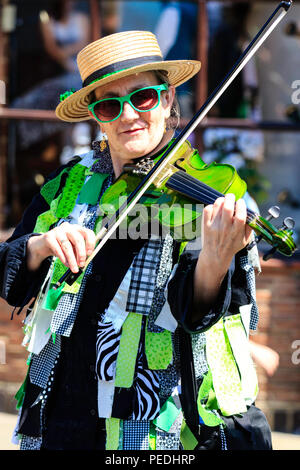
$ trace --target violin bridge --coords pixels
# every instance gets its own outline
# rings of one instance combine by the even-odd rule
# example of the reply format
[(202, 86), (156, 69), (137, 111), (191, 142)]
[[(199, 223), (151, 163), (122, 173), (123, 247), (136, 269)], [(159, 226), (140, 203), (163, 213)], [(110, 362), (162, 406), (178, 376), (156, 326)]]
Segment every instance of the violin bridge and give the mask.
[(167, 164), (165, 168), (161, 170), (158, 176), (154, 179), (153, 183), (156, 187), (160, 187), (162, 186), (164, 181), (170, 177), (174, 172), (174, 167), (170, 166), (172, 165)]

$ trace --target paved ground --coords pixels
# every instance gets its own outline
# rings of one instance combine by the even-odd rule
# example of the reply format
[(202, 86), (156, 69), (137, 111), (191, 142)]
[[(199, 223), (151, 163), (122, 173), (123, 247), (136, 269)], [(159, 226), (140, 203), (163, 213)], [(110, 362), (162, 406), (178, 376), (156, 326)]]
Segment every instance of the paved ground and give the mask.
[(11, 437), (16, 424), (16, 415), (5, 413), (0, 413), (0, 450), (17, 450), (18, 448), (19, 447), (11, 443)]
[[(13, 432), (16, 422), (16, 415), (3, 413), (0, 413), (0, 450), (18, 450), (18, 446), (11, 443), (11, 436)], [(273, 433), (273, 444), (274, 450), (300, 450), (300, 435), (296, 435), (276, 432), (277, 433)]]

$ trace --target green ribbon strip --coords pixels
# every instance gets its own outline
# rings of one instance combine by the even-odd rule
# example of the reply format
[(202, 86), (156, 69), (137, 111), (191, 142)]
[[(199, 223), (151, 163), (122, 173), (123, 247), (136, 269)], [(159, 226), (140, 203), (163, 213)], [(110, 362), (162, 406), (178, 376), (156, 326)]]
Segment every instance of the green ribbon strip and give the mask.
[(134, 377), (137, 355), (141, 333), (142, 315), (131, 312), (128, 315), (123, 325), (116, 365), (115, 387), (129, 388), (132, 386)]
[(14, 398), (17, 401), (16, 408), (18, 410), (22, 407), (24, 400), (27, 383), (29, 379), (29, 375), (30, 361), (28, 364), (27, 372), (24, 380), (21, 386), (16, 393)]
[(239, 372), (241, 379), (242, 393), (246, 403), (249, 405), (253, 403), (258, 393), (258, 385), (257, 376), (250, 352), (249, 341), (244, 327), (242, 323), (241, 314), (235, 314), (237, 315), (232, 315), (225, 318), (224, 323), (225, 329), (230, 342), (231, 347)]
[(150, 421), (149, 434), (149, 450), (156, 450), (156, 430), (155, 426), (152, 421)]
[(56, 308), (60, 299), (63, 294), (63, 284), (56, 290), (52, 289), (50, 285), (50, 287), (47, 293), (47, 295), (43, 304), (43, 308), (47, 310), (54, 311), (55, 311)]
[(87, 204), (96, 205), (98, 201), (99, 195), (103, 184), (105, 180), (108, 176), (108, 174), (98, 173), (93, 173), (89, 179), (84, 185), (80, 192), (79, 197), (78, 204)]
[(159, 428), (166, 432), (168, 432), (171, 427), (177, 418), (181, 411), (181, 409), (177, 407), (172, 397), (172, 395), (164, 404), (161, 409), (159, 415), (156, 419), (153, 420), (153, 424), (157, 426)]
[(61, 171), (61, 173), (54, 178), (44, 184), (44, 185), (41, 189), (41, 194), (49, 205), (50, 205), (54, 198), (59, 188), (61, 183), (61, 179), (63, 175), (70, 172), (71, 168), (65, 168), (65, 169)]
[(223, 420), (214, 414), (213, 409), (217, 409), (218, 406), (213, 389), (212, 375), (210, 369), (204, 377), (198, 393), (197, 403), (199, 415), (206, 426), (214, 427), (223, 424)]
[(120, 425), (120, 419), (116, 418), (108, 418), (105, 420), (106, 426), (106, 450), (118, 450), (119, 448)]
[(79, 163), (73, 166), (66, 181), (65, 187), (63, 189), (60, 201), (57, 208), (56, 213), (57, 218), (64, 218), (68, 216), (72, 211), (76, 203), (77, 197), (83, 186), (85, 181), (85, 173), (87, 168)]
[(193, 450), (197, 447), (198, 442), (194, 435), (186, 423), (184, 419), (182, 422), (180, 434), (180, 441), (185, 451), (186, 450)]
[(225, 416), (229, 416), (243, 412), (247, 410), (242, 391), (241, 381), (236, 363), (232, 351), (222, 318), (222, 319), (206, 332), (206, 348), (207, 360), (212, 373), (213, 386), (221, 413)]
[(171, 362), (173, 357), (172, 339), (171, 332), (166, 330), (162, 332), (157, 333), (148, 331), (148, 328), (146, 326), (145, 337), (145, 351), (147, 359), (149, 369), (154, 370), (163, 370), (167, 368)]

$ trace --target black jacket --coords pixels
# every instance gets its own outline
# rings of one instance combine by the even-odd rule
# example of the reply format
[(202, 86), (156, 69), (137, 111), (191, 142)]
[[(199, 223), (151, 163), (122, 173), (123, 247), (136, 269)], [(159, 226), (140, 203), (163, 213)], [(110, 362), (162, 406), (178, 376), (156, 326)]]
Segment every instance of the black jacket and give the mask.
[[(110, 240), (94, 259), (92, 275), (89, 277), (79, 311), (70, 338), (62, 337), (60, 358), (56, 371), (54, 387), (48, 400), (46, 412), (47, 419), (43, 426), (48, 448), (59, 449), (77, 448), (84, 449), (95, 448), (99, 424), (97, 413), (97, 382), (95, 374), (97, 320), (99, 316), (108, 306), (130, 265), (134, 257), (142, 247), (146, 240)], [(26, 265), (26, 247), (28, 239), (32, 236), (37, 216), (50, 208), (41, 195), (37, 195), (25, 212), (21, 222), (15, 230), (10, 239), (0, 245), (0, 283), (1, 295), (11, 306), (18, 306), (19, 310), (37, 295), (50, 263), (50, 258), (45, 260), (36, 272), (29, 272)], [(168, 298), (173, 315), (184, 329), (189, 332), (203, 332), (213, 324), (229, 309), (234, 313), (238, 306), (249, 302), (249, 295), (243, 273), (236, 270), (233, 277), (234, 263), (224, 280), (216, 304), (211, 306), (205, 306), (197, 324), (191, 325), (189, 321), (193, 298), (193, 275), (198, 255), (197, 251), (182, 255), (175, 275), (169, 284)], [(41, 435), (39, 405), (31, 407), (41, 390), (28, 381), (18, 432), (22, 434), (37, 437)], [(121, 398), (124, 404), (130, 402), (130, 391)], [(174, 264), (178, 256), (179, 243), (174, 252)], [(236, 279), (235, 283), (231, 283), (231, 279)]]

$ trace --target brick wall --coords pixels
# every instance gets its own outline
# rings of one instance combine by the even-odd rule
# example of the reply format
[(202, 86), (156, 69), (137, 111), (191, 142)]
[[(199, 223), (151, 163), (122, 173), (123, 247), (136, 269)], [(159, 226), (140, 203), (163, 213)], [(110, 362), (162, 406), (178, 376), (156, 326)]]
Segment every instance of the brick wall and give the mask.
[[(266, 263), (262, 262), (262, 272), (257, 278), (257, 296), (260, 312), (260, 319), (258, 332), (251, 338), (256, 342), (267, 346), (277, 351), (280, 356), (279, 366), (273, 376), (268, 376), (263, 367), (257, 366), (260, 390), (258, 397), (257, 404), (267, 415), (272, 428), (276, 430), (294, 432), (300, 425), (299, 421), (300, 411), (300, 364), (293, 364), (292, 355), (295, 351), (292, 347), (293, 342), (300, 339), (300, 262), (285, 262), (273, 259)], [(0, 298), (0, 341), (4, 341), (6, 348), (6, 364), (0, 365), (0, 411), (7, 411), (14, 412), (15, 403), (12, 397), (22, 382), (26, 372), (26, 361), (28, 354), (21, 344), (23, 338), (22, 327), (22, 320), (25, 315), (14, 316), (14, 321), (10, 320), (12, 309)]]
[(14, 396), (17, 390), (23, 381), (26, 373), (26, 360), (29, 354), (21, 344), (23, 339), (22, 324), (22, 320), (25, 316), (21, 316), (14, 315), (14, 319), (11, 321), (11, 314), (14, 308), (10, 306), (2, 299), (0, 299), (0, 345), (1, 349), (0, 366), (0, 411), (15, 412), (15, 403)]
[[(258, 331), (252, 338), (255, 342), (265, 345), (277, 351), (280, 357), (279, 365), (274, 375), (268, 376), (264, 370), (258, 366), (260, 390), (257, 403), (264, 409), (274, 430), (291, 432), (300, 431), (300, 362), (300, 340), (300, 261), (284, 261), (273, 259), (262, 263), (262, 272), (257, 278), (257, 299), (260, 311), (260, 318)], [(298, 346), (294, 343), (298, 340)]]

